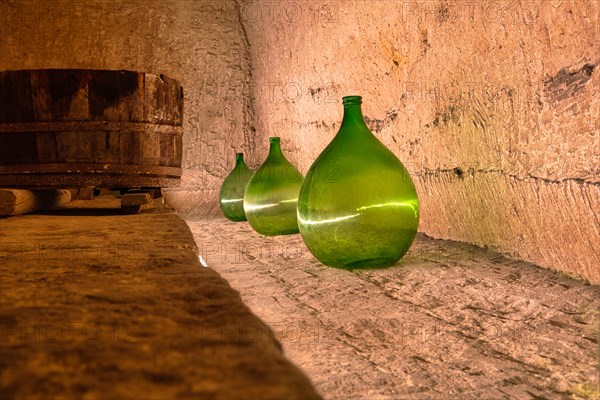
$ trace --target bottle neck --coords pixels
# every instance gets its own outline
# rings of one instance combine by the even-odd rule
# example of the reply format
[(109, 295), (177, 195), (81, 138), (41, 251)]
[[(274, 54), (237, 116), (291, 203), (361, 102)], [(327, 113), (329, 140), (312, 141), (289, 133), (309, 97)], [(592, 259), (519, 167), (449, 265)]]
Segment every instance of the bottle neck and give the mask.
[(240, 165), (244, 164), (243, 153), (236, 153), (236, 163), (235, 165), (236, 167)]
[(342, 122), (342, 126), (353, 125), (362, 125), (366, 126), (363, 116), (360, 104), (344, 104), (344, 114)]
[(280, 146), (280, 142), (278, 138), (276, 140), (272, 138), (270, 140), (270, 148), (269, 153), (267, 159), (267, 161), (272, 162), (278, 161), (282, 159), (283, 158), (283, 154)]

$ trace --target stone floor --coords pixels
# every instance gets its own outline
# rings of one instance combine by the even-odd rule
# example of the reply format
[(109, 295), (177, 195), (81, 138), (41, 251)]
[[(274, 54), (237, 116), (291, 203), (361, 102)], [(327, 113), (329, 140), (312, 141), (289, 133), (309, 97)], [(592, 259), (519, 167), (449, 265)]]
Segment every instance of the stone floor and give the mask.
[(245, 303), (264, 321), (274, 329), (288, 357), (305, 371), (325, 399), (526, 399), (599, 398), (599, 322), (600, 288), (496, 253), (461, 243), (437, 240), (420, 235), (405, 258), (391, 268), (350, 272), (326, 267), (314, 260), (303, 244), (300, 236), (262, 237), (251, 229), (247, 223), (233, 223), (221, 218), (188, 222), (205, 261), (240, 292)]
[(75, 201), (65, 210), (0, 219), (0, 399), (63, 399), (67, 400), (152, 399), (313, 399), (318, 397), (305, 375), (285, 358), (271, 330), (244, 306), (238, 294), (212, 269), (201, 266), (194, 241), (186, 224), (171, 211), (160, 209), (137, 215), (120, 215), (116, 198), (101, 198), (91, 201)]

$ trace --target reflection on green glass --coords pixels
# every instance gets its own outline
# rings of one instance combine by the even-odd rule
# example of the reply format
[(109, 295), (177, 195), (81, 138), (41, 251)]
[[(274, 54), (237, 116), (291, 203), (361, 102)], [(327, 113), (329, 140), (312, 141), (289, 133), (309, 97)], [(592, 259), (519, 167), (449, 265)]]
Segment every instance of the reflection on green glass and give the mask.
[(246, 188), (244, 196), (244, 210), (249, 223), (255, 231), (264, 235), (280, 235), (298, 233), (298, 228), (296, 210), (298, 195), (303, 178), (299, 171), (285, 158), (281, 150), (279, 137), (271, 137), (270, 142), (270, 150), (267, 159), (251, 178)]
[(419, 221), (419, 206), (417, 194), (412, 179), (398, 158), (373, 135), (364, 122), (361, 110), (361, 96), (348, 96), (343, 98), (344, 116), (339, 132), (311, 166), (304, 180), (298, 199), (298, 222), (301, 235), (312, 254), (320, 261), (329, 266), (352, 269), (357, 268), (382, 267), (393, 265), (407, 252), (415, 237)]
[(243, 199), (245, 188), (253, 173), (246, 165), (243, 158), (243, 153), (236, 153), (236, 164), (234, 168), (224, 181), (220, 190), (220, 207), (225, 217), (233, 221), (245, 221), (246, 218), (243, 207)]

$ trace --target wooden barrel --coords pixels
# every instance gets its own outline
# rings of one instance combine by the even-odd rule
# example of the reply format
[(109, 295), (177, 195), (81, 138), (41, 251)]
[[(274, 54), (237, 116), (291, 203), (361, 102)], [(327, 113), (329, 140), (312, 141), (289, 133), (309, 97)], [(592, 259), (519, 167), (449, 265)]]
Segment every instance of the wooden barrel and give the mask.
[(136, 187), (163, 187), (178, 186), (181, 175), (182, 141), (183, 91), (178, 81), (165, 76), (129, 71), (59, 69), (0, 71), (0, 187), (56, 188), (81, 187), (129, 188)]

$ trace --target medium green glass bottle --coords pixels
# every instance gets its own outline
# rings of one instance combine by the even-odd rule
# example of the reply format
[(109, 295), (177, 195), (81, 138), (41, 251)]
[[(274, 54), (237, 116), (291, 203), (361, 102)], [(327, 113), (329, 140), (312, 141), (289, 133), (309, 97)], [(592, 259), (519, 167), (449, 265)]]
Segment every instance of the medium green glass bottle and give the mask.
[(243, 158), (243, 153), (236, 153), (236, 163), (234, 168), (224, 181), (220, 189), (220, 207), (225, 217), (233, 221), (246, 221), (243, 205), (243, 199), (245, 188), (253, 173), (246, 165)]
[(363, 119), (360, 96), (347, 96), (343, 98), (344, 116), (339, 132), (310, 167), (300, 191), (298, 203), (298, 220), (300, 232), (308, 248), (317, 259), (328, 266), (350, 269), (384, 267), (393, 265), (407, 252), (415, 237), (419, 221), (419, 202), (413, 182), (406, 169), (394, 154), (371, 133)]
[(303, 179), (301, 174), (284, 156), (281, 150), (279, 137), (270, 137), (270, 150), (267, 158), (263, 164), (254, 174), (247, 185), (244, 195), (244, 210), (249, 223), (255, 231), (264, 235), (281, 235), (298, 233), (297, 215), (296, 210), (298, 195)]

